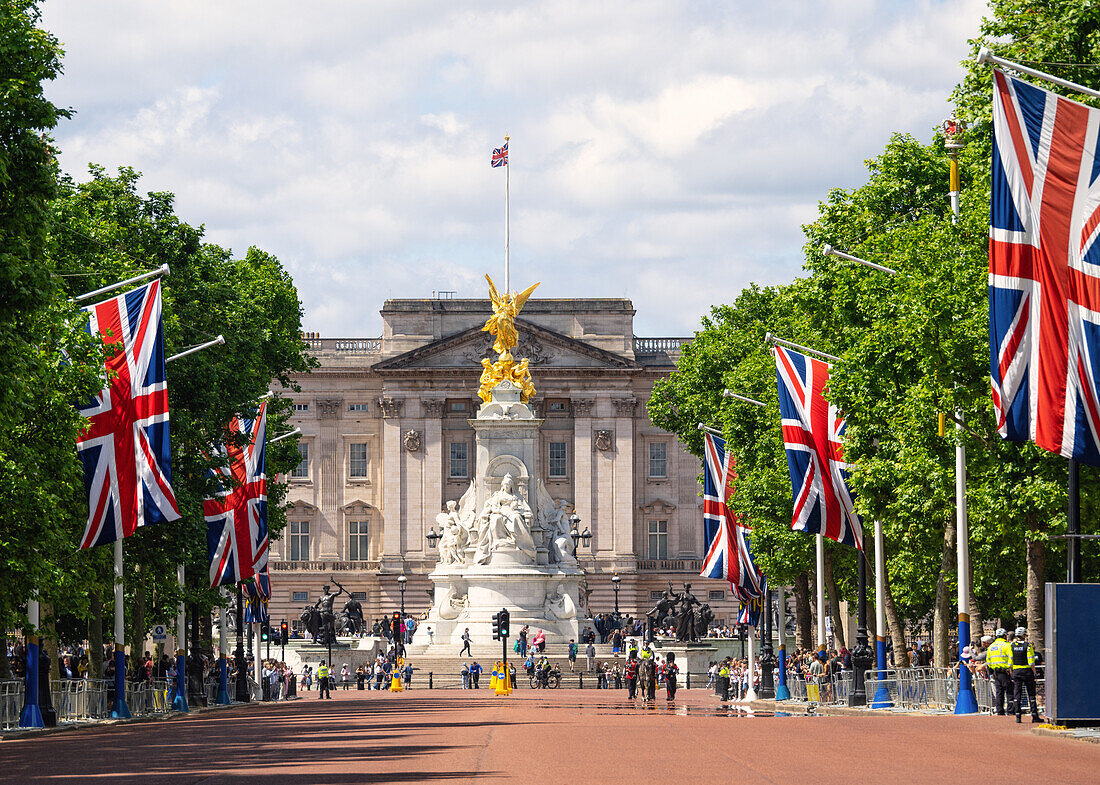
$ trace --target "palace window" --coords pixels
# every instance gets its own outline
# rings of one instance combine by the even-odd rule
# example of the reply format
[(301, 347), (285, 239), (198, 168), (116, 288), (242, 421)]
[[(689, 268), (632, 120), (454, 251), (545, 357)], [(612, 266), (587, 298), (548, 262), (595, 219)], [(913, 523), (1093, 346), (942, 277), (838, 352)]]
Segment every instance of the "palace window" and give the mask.
[(548, 449), (548, 476), (551, 478), (567, 478), (567, 443), (563, 441), (561, 442), (549, 442)]
[(708, 601), (720, 601), (724, 600), (724, 591), (720, 590), (710, 590), (708, 594)]
[(293, 407), (295, 412), (305, 412), (309, 411), (309, 403), (295, 403)]
[(355, 591), (351, 592), (351, 598), (364, 603), (367, 599), (367, 592), (363, 591)]
[(568, 411), (568, 403), (565, 401), (557, 400), (548, 402), (548, 411), (558, 413), (564, 413)]
[(454, 414), (467, 414), (469, 410), (468, 402), (463, 400), (456, 400), (448, 402), (448, 412)]
[(449, 478), (465, 478), (469, 476), (468, 443), (464, 442), (453, 442), (450, 444), (449, 461)]
[(308, 602), (308, 592), (302, 591), (296, 591), (292, 593), (292, 602), (296, 603), (303, 602)]
[(289, 541), (290, 553), (289, 561), (308, 561), (310, 553), (310, 521), (290, 521), (290, 539)]
[(349, 446), (349, 476), (353, 478), (364, 478), (369, 476), (369, 466), (368, 445), (365, 443), (351, 443)]
[(370, 544), (369, 525), (367, 521), (353, 521), (349, 523), (349, 543), (348, 558), (352, 561), (364, 561), (369, 560)]
[(668, 524), (667, 520), (652, 520), (648, 522), (648, 547), (649, 559), (654, 560), (660, 560), (667, 559)]
[(667, 478), (667, 442), (649, 442), (649, 478), (662, 479)]
[(650, 601), (658, 601), (664, 598), (664, 592), (657, 590), (650, 590)]
[(349, 405), (349, 411), (358, 412), (365, 412), (369, 411), (369, 404), (365, 403), (353, 403)]
[(298, 448), (300, 459), (299, 464), (291, 471), (291, 478), (309, 478), (309, 444), (306, 442), (298, 442)]

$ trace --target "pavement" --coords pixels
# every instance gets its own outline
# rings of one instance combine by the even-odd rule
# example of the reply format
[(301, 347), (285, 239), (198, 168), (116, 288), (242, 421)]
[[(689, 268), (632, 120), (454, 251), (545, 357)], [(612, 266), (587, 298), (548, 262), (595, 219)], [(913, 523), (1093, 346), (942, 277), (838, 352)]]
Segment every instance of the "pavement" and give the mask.
[(542, 785), (633, 782), (658, 783), (834, 783), (903, 781), (910, 785), (971, 779), (1095, 785), (1100, 779), (1100, 745), (1039, 735), (1007, 718), (912, 715), (804, 716), (721, 705), (705, 690), (680, 691), (673, 706), (660, 697), (655, 706), (631, 705), (623, 691), (581, 690), (517, 691), (508, 697), (496, 697), (489, 690), (413, 690), (401, 693), (336, 691), (333, 700), (321, 701), (307, 691), (301, 700), (275, 704), (253, 704), (177, 717), (168, 721), (83, 728), (63, 733), (0, 742), (0, 783), (288, 783), (292, 785), (342, 785), (346, 783), (538, 783)]

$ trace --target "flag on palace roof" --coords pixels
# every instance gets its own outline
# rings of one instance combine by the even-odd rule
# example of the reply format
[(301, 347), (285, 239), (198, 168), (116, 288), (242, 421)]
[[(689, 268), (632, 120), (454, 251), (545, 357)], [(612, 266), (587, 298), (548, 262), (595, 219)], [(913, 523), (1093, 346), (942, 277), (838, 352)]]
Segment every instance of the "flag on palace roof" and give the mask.
[(829, 379), (830, 364), (777, 345), (773, 350), (777, 367), (777, 385), (782, 421), (782, 428), (792, 486), (793, 507), (792, 528), (807, 533), (820, 533), (832, 540), (863, 549), (861, 521), (854, 511), (854, 499), (847, 483), (848, 471), (843, 456), (842, 438), (847, 422), (839, 411), (825, 399), (824, 392)]
[(221, 482), (221, 489), (215, 496), (205, 499), (203, 505), (207, 531), (211, 586), (234, 584), (252, 576), (266, 566), (268, 557), (267, 501), (265, 467), (267, 401), (260, 403), (256, 416), (234, 417), (229, 426), (227, 444), (217, 452), (227, 458), (227, 465), (211, 472)]
[(991, 228), (989, 246), (989, 314), (991, 386), (999, 433), (1006, 439), (1019, 442), (1032, 441), (1044, 449), (1094, 465), (1100, 465), (1100, 279), (1100, 110), (1094, 109), (998, 71), (994, 72)]
[(139, 526), (176, 520), (181, 517), (172, 487), (168, 400), (162, 324), (161, 281), (156, 281), (82, 310), (89, 314), (89, 332), (100, 335), (110, 355), (105, 364), (106, 386), (91, 400), (76, 409), (90, 421), (76, 443), (83, 467), (90, 512), (80, 546), (85, 549), (129, 537)]
[(744, 599), (762, 596), (764, 588), (764, 577), (754, 564), (751, 556), (748, 529), (726, 504), (736, 478), (735, 461), (731, 452), (727, 452), (724, 439), (704, 432), (703, 503), (704, 533), (708, 547), (700, 575), (705, 577), (730, 581), (731, 589)]
[(491, 166), (495, 168), (497, 167), (506, 166), (508, 162), (508, 142), (507, 142), (500, 148), (494, 148), (491, 159)]

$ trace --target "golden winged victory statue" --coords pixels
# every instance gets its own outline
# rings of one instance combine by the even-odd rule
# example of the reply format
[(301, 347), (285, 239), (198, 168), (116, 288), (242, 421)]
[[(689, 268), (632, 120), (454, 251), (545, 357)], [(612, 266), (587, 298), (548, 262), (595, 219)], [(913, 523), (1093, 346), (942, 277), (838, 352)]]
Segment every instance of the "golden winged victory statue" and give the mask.
[(527, 358), (516, 362), (509, 351), (518, 344), (518, 334), (514, 321), (539, 283), (534, 284), (518, 294), (499, 293), (490, 276), (485, 275), (489, 288), (493, 312), (482, 329), (496, 337), (492, 349), (498, 353), (498, 361), (491, 363), (486, 359), (482, 359), (483, 371), (480, 380), (479, 397), (486, 402), (491, 401), (491, 389), (502, 381), (507, 380), (520, 388), (522, 402), (527, 403), (536, 392), (530, 377)]

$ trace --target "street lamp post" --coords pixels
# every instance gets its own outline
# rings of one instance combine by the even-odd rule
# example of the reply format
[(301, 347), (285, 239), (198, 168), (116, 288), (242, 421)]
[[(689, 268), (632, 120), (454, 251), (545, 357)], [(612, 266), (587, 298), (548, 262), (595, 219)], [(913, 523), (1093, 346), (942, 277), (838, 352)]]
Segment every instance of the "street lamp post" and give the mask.
[(235, 697), (238, 702), (248, 702), (251, 698), (247, 682), (247, 667), (244, 646), (243, 595), (242, 586), (238, 582), (237, 591), (235, 619), (236, 633), (236, 647), (234, 653), (236, 668), (235, 691)]
[(407, 579), (404, 573), (403, 573), (398, 576), (398, 581), (400, 592), (400, 608), (402, 619), (405, 615), (405, 610), (404, 597), (406, 589)]
[(763, 699), (776, 698), (773, 670), (777, 661), (772, 644), (772, 596), (769, 588), (764, 593), (763, 604), (763, 612), (761, 622), (761, 652), (759, 661), (761, 668), (761, 686), (759, 697)]
[(584, 540), (586, 544), (591, 540), (592, 535), (587, 528), (582, 532), (579, 531), (579, 524), (582, 522), (580, 516), (574, 511), (569, 520), (572, 527), (570, 535), (573, 541), (573, 555), (576, 560), (579, 541)]
[(614, 591), (615, 603), (614, 611), (617, 619), (619, 615), (619, 595), (621, 578), (616, 572), (611, 579)]
[(853, 688), (849, 698), (849, 706), (866, 706), (867, 700), (865, 681), (865, 674), (874, 662), (874, 655), (868, 643), (867, 624), (867, 596), (866, 563), (865, 555), (861, 552), (857, 552), (858, 568), (858, 599), (856, 643), (851, 652), (853, 671)]
[(434, 548), (442, 536), (441, 534), (436, 532), (433, 525), (429, 530), (425, 537), (430, 547)]

